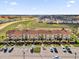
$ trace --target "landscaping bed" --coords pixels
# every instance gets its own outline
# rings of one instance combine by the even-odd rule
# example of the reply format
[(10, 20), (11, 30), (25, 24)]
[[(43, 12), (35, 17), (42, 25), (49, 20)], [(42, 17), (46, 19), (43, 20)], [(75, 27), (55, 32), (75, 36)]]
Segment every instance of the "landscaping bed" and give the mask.
[(34, 49), (33, 47), (33, 52), (36, 53), (40, 53), (41, 49), (40, 47), (35, 47)]

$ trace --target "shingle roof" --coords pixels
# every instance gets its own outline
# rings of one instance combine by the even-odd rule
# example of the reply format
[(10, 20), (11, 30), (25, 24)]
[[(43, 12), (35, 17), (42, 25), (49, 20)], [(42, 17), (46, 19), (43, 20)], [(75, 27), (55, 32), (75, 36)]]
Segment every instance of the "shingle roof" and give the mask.
[(15, 36), (19, 36), (23, 34), (26, 34), (24, 35), (29, 34), (59, 34), (68, 35), (72, 33), (67, 30), (22, 30), (24, 31), (16, 30), (10, 30), (6, 33), (9, 35), (14, 34)]
[(16, 30), (10, 30), (5, 33), (8, 34), (10, 36), (14, 35), (14, 36), (18, 37), (16, 36), (21, 36), (22, 35), (22, 31)]

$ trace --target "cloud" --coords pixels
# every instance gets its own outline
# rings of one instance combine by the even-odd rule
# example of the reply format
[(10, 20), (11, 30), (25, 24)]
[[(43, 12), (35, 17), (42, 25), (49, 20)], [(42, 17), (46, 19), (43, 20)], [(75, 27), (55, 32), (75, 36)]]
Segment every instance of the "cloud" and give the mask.
[(10, 1), (7, 0), (3, 2), (8, 5), (13, 6), (17, 5), (17, 2), (15, 1)]
[(4, 3), (8, 3), (8, 1), (4, 1)]
[(69, 3), (73, 4), (73, 3), (77, 2), (74, 0), (70, 0)]
[(69, 0), (67, 4), (67, 8), (68, 7), (74, 6), (72, 5), (75, 4), (76, 0)]
[(10, 5), (14, 5), (13, 6), (18, 4), (16, 3), (18, 2), (10, 2)]
[(71, 7), (73, 5), (68, 4), (67, 7)]

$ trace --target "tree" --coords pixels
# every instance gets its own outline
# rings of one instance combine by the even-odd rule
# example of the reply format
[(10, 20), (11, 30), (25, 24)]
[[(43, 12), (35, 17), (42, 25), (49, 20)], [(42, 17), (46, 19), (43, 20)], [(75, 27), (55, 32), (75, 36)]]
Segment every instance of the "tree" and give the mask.
[(35, 38), (32, 38), (33, 42), (34, 45), (35, 43)]
[(61, 43), (62, 39), (62, 35), (58, 35), (57, 38), (58, 42), (59, 40), (59, 46)]
[(43, 35), (40, 35), (39, 38), (42, 42), (43, 45), (43, 38), (44, 40)]

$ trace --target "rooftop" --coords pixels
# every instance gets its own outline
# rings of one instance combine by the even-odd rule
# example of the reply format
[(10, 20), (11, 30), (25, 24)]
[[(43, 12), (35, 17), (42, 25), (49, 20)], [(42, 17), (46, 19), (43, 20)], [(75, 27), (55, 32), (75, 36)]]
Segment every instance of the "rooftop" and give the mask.
[(17, 36), (17, 35), (28, 34), (60, 34), (67, 35), (71, 34), (71, 32), (67, 30), (21, 30), (23, 31), (17, 30), (10, 30), (6, 33), (10, 35), (13, 34)]

